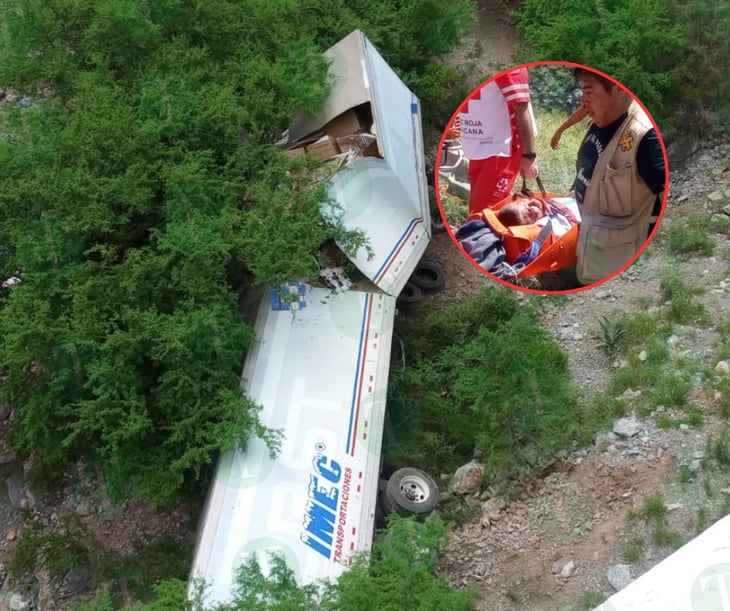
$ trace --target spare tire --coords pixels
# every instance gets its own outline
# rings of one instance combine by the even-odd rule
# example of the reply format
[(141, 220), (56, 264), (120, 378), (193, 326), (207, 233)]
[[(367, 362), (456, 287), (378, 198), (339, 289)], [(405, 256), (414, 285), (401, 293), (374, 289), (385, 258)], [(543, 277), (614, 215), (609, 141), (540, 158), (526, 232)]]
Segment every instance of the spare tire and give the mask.
[(414, 309), (421, 300), (422, 298), (422, 293), (420, 288), (411, 281), (407, 282), (397, 299), (396, 303), (397, 309), (406, 311)]
[(445, 279), (443, 268), (439, 264), (430, 262), (421, 262), (416, 267), (413, 273), (409, 279), (409, 281), (417, 286), (422, 292), (430, 294), (438, 292), (444, 287)]
[(432, 477), (422, 470), (410, 467), (397, 470), (388, 480), (383, 499), (384, 510), (388, 513), (395, 511), (403, 515), (429, 513), (436, 507), (440, 495), (438, 486)]

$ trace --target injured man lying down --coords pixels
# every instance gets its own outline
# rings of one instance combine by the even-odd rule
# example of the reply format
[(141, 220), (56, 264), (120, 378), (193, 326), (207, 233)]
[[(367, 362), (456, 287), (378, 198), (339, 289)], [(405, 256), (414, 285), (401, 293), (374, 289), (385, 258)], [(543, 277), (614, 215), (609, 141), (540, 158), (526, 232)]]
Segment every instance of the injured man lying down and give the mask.
[(567, 233), (572, 227), (580, 222), (580, 212), (574, 197), (553, 197), (549, 199), (521, 197), (504, 204), (497, 210), (486, 209), (477, 215), (473, 215), (458, 229), (455, 236), (468, 255), (485, 270), (502, 279), (513, 278), (518, 271), (529, 263), (529, 255), (524, 252), (527, 239), (540, 241), (532, 255), (533, 260), (542, 244), (546, 243), (546, 233), (551, 234), (554, 239), (558, 239)]

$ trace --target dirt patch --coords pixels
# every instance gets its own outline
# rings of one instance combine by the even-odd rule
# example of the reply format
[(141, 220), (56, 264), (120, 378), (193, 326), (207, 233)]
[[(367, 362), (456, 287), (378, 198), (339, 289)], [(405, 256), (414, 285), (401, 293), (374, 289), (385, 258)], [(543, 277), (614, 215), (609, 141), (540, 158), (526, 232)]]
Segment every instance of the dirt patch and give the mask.
[(138, 501), (129, 504), (113, 517), (91, 516), (79, 518), (86, 532), (92, 536), (101, 549), (114, 551), (123, 555), (133, 554), (139, 545), (168, 537), (180, 543), (193, 545), (195, 541), (195, 528), (190, 524), (188, 514), (182, 507), (163, 512), (154, 512), (148, 502)]
[(475, 24), (463, 35), (459, 47), (446, 57), (446, 62), (450, 64), (470, 68), (470, 81), (475, 86), (499, 71), (514, 66), (513, 56), (520, 38), (510, 18), (510, 12), (518, 7), (520, 3), (515, 0), (478, 0)]
[[(501, 519), (490, 527), (479, 518), (453, 531), (448, 541), (442, 569), (450, 575), (455, 587), (471, 586), (481, 594), (475, 608), (494, 611), (521, 609), (545, 610), (566, 608), (560, 605), (586, 591), (603, 591), (606, 587), (604, 567), (613, 560), (617, 528), (625, 522), (627, 513), (646, 492), (660, 488), (673, 459), (666, 452), (659, 458), (637, 460), (601, 455), (592, 455), (563, 466), (560, 470), (528, 486), (519, 500), (508, 504)], [(560, 573), (570, 561), (574, 566), (568, 577)]]
[(491, 286), (496, 283), (476, 267), (463, 255), (447, 232), (434, 233), (422, 260), (438, 263), (444, 270), (445, 285), (442, 291), (432, 295), (424, 295), (422, 303), (420, 307), (433, 309), (446, 306), (451, 303), (461, 301), (465, 298), (476, 293), (486, 286)]

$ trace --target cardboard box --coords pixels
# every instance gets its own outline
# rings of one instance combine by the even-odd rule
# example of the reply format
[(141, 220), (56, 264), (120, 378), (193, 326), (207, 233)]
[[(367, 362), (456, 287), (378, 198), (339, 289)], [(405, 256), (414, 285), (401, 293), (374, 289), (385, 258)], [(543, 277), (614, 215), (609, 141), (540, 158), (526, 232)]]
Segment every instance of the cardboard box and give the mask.
[(296, 157), (302, 155), (306, 152), (305, 148), (302, 146), (298, 146), (293, 148), (287, 149), (283, 151), (287, 156), (292, 157)]
[(375, 138), (362, 152), (362, 157), (374, 157), (383, 158), (378, 142)]
[(330, 120), (321, 130), (335, 139), (342, 137), (357, 134), (363, 127), (360, 123), (355, 109), (351, 109)]
[(331, 158), (340, 152), (335, 139), (329, 135), (324, 135), (313, 143), (305, 145), (306, 151), (317, 159), (326, 160)]
[(371, 134), (355, 134), (336, 138), (337, 144), (341, 152), (353, 152), (357, 155), (362, 155), (363, 151), (373, 142), (375, 141), (375, 136)]

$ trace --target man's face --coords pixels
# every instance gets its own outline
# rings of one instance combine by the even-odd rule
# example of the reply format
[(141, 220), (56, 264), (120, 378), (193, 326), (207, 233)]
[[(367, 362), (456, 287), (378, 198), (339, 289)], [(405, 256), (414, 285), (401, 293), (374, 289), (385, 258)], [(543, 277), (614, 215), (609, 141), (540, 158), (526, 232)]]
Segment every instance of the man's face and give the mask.
[(538, 201), (533, 199), (520, 202), (521, 209), (520, 213), (523, 220), (520, 224), (525, 225), (534, 223), (544, 215), (542, 204)]
[(534, 200), (529, 200), (526, 205), (526, 214), (528, 219), (528, 223), (534, 223), (544, 215), (542, 204), (538, 201)]
[(602, 82), (595, 75), (583, 73), (580, 77), (580, 86), (582, 93), (582, 104), (595, 124), (599, 127), (605, 127), (618, 118), (625, 110), (624, 103), (627, 99), (623, 91), (613, 84), (607, 90)]

